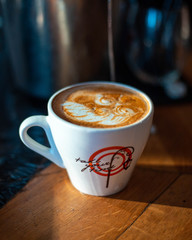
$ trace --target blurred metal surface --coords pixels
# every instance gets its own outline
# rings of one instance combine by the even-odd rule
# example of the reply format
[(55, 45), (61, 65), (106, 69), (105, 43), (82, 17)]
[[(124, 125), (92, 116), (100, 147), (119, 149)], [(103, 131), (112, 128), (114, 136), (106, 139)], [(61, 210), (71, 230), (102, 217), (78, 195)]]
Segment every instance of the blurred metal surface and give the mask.
[(92, 80), (93, 75), (97, 72), (102, 62), (106, 47), (107, 41), (107, 1), (99, 0), (83, 0), (11, 0), (1, 0), (6, 41), (8, 48), (15, 78), (14, 80), (17, 87), (34, 96), (43, 97), (48, 98), (55, 90), (77, 82)]
[(185, 6), (182, 0), (145, 1), (146, 5), (136, 0), (130, 0), (131, 4), (127, 16), (127, 32), (129, 36), (129, 40), (127, 43), (127, 49), (126, 53), (127, 63), (136, 76), (143, 81), (158, 85), (167, 86), (167, 84), (171, 84), (180, 78), (185, 61), (187, 52), (189, 47), (190, 29), (190, 23), (189, 10), (186, 4)]

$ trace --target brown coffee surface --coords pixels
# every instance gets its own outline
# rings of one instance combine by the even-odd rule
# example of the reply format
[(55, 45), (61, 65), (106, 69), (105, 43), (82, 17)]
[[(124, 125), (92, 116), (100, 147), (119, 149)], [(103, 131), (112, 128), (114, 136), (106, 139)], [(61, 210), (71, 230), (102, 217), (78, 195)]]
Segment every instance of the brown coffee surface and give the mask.
[(90, 127), (97, 128), (113, 128), (120, 127), (132, 124), (138, 121), (144, 117), (147, 113), (149, 108), (147, 102), (140, 95), (127, 90), (126, 88), (105, 84), (94, 84), (89, 85), (85, 85), (71, 88), (60, 93), (54, 98), (52, 103), (52, 107), (55, 113), (61, 118), (77, 125)]

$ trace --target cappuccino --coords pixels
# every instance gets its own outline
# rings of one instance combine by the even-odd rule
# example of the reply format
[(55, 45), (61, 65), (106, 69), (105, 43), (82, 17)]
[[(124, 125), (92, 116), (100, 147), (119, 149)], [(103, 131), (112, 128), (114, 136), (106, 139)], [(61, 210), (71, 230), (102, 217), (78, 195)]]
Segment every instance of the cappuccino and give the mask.
[(149, 109), (148, 105), (145, 99), (140, 94), (133, 91), (120, 86), (116, 86), (108, 84), (88, 84), (90, 85), (77, 86), (63, 91), (56, 95), (52, 102), (52, 108), (56, 115), (65, 120), (72, 123), (77, 125), (95, 128), (114, 128), (126, 126), (134, 123), (140, 120), (148, 113)]

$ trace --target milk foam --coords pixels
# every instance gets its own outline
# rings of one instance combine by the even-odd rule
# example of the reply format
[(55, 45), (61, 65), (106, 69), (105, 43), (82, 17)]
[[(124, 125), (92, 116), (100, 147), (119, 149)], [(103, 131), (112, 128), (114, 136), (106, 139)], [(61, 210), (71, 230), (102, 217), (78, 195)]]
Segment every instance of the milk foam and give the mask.
[(127, 94), (115, 94), (114, 98), (112, 93), (110, 97), (110, 94), (94, 93), (89, 94), (81, 95), (86, 99), (87, 96), (87, 103), (85, 100), (81, 103), (77, 96), (67, 99), (62, 105), (63, 110), (66, 115), (73, 121), (89, 124), (94, 123), (105, 126), (123, 125), (124, 123), (128, 122), (130, 118), (137, 114), (137, 112), (142, 112), (143, 110), (138, 108), (132, 109), (128, 103), (122, 101), (123, 97)]

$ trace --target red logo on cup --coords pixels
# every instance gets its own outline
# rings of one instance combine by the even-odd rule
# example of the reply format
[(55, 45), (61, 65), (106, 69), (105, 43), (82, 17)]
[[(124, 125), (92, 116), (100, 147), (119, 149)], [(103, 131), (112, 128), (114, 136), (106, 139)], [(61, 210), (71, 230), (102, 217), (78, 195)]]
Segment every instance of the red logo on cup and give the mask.
[(129, 146), (128, 147), (116, 146), (111, 146), (113, 147), (109, 147), (101, 149), (92, 154), (89, 159), (88, 162), (80, 159), (80, 158), (76, 159), (76, 161), (80, 161), (82, 163), (86, 163), (85, 167), (81, 170), (82, 172), (86, 170), (87, 169), (94, 172), (99, 175), (107, 177), (107, 181), (106, 186), (107, 188), (109, 186), (109, 182), (110, 176), (116, 175), (117, 174), (124, 170), (128, 169), (131, 163), (132, 159), (132, 155), (134, 151), (134, 148)]
[(109, 166), (110, 168), (110, 176), (117, 174), (126, 168), (130, 163), (132, 159), (131, 160), (132, 157), (133, 149), (116, 146), (112, 147), (110, 147), (101, 149), (97, 151), (93, 154), (91, 156), (89, 159), (89, 164), (91, 169), (96, 173), (103, 176), (108, 176)]

